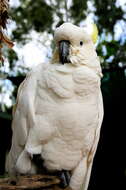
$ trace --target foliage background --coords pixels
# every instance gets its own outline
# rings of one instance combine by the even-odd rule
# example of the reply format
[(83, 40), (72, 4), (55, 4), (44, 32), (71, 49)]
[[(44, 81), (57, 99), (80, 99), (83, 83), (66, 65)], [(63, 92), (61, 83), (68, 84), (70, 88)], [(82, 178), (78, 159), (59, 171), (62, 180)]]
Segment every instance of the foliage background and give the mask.
[(105, 112), (100, 141), (95, 159), (90, 183), (89, 190), (101, 190), (108, 189), (106, 190), (126, 189), (126, 173), (125, 136), (126, 132), (125, 127), (125, 123), (126, 93), (126, 29), (126, 7), (125, 0), (121, 4), (119, 0), (61, 0), (39, 0), (35, 1), (29, 0), (21, 0), (16, 4), (15, 2), (9, 11), (13, 21), (11, 24), (11, 37), (16, 43), (16, 48), (13, 50), (8, 50), (5, 46), (3, 51), (4, 55), (7, 59), (5, 61), (5, 65), (1, 66), (0, 71), (0, 151), (0, 174), (3, 175), (4, 169), (5, 156), (10, 146), (11, 140), (11, 112), (12, 106), (15, 102), (17, 89), (29, 69), (25, 66), (24, 61), (19, 52), (26, 44), (33, 41), (40, 49), (45, 50), (43, 59), (46, 61), (50, 58), (54, 45), (52, 41), (53, 37), (53, 32), (57, 25), (65, 21), (69, 21), (75, 24), (82, 25), (87, 16), (95, 22), (99, 29), (99, 38), (97, 46), (97, 52), (100, 57), (102, 67), (104, 76), (102, 80), (102, 88), (104, 103), (104, 110)]

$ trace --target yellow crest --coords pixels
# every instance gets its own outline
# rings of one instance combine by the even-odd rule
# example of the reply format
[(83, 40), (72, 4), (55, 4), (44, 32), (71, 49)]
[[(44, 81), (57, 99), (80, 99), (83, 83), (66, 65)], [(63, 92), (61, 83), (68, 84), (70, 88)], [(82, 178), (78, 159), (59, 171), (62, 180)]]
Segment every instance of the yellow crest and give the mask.
[(96, 44), (98, 37), (98, 29), (96, 25), (96, 24), (93, 23), (92, 26), (92, 32), (91, 36), (94, 44), (95, 42)]

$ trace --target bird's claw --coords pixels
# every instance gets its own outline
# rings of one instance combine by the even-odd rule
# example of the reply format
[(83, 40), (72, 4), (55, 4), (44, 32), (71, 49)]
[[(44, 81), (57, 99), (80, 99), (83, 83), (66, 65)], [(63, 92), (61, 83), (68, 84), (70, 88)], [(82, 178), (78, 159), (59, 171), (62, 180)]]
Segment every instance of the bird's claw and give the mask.
[(65, 188), (69, 186), (71, 176), (70, 175), (69, 171), (63, 170), (59, 173), (59, 177), (61, 181), (59, 186), (64, 189)]

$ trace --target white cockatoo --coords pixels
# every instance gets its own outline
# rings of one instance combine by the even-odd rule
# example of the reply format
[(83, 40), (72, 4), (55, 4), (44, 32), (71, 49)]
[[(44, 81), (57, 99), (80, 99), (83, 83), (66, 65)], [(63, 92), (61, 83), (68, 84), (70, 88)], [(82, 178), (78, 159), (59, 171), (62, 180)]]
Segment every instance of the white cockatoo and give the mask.
[(86, 31), (86, 27), (82, 28), (69, 23), (64, 23), (55, 30), (54, 39), (56, 46), (53, 57), (49, 63), (41, 64), (27, 74), (26, 78), (20, 86), (18, 91), (16, 107), (13, 112), (13, 118), (12, 127), (13, 133), (11, 149), (8, 156), (6, 165), (7, 171), (11, 174), (19, 173), (24, 174), (30, 174), (37, 173), (37, 166), (32, 160), (35, 154), (41, 156), (43, 166), (49, 171), (60, 171), (69, 172), (70, 176), (66, 175), (67, 181), (72, 190), (87, 190), (89, 182), (93, 160), (97, 147), (99, 139), (101, 125), (103, 117), (103, 105), (100, 87), (100, 80), (102, 75), (99, 61), (95, 49), (94, 41), (96, 37), (96, 26), (95, 29), (95, 33), (93, 33), (94, 30), (90, 33)]

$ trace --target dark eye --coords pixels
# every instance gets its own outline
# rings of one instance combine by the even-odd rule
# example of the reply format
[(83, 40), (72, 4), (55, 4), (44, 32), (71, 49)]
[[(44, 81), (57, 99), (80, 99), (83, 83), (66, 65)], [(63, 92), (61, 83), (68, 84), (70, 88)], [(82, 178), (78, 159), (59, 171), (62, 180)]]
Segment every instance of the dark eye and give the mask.
[(82, 46), (83, 45), (83, 41), (80, 41), (80, 45)]

